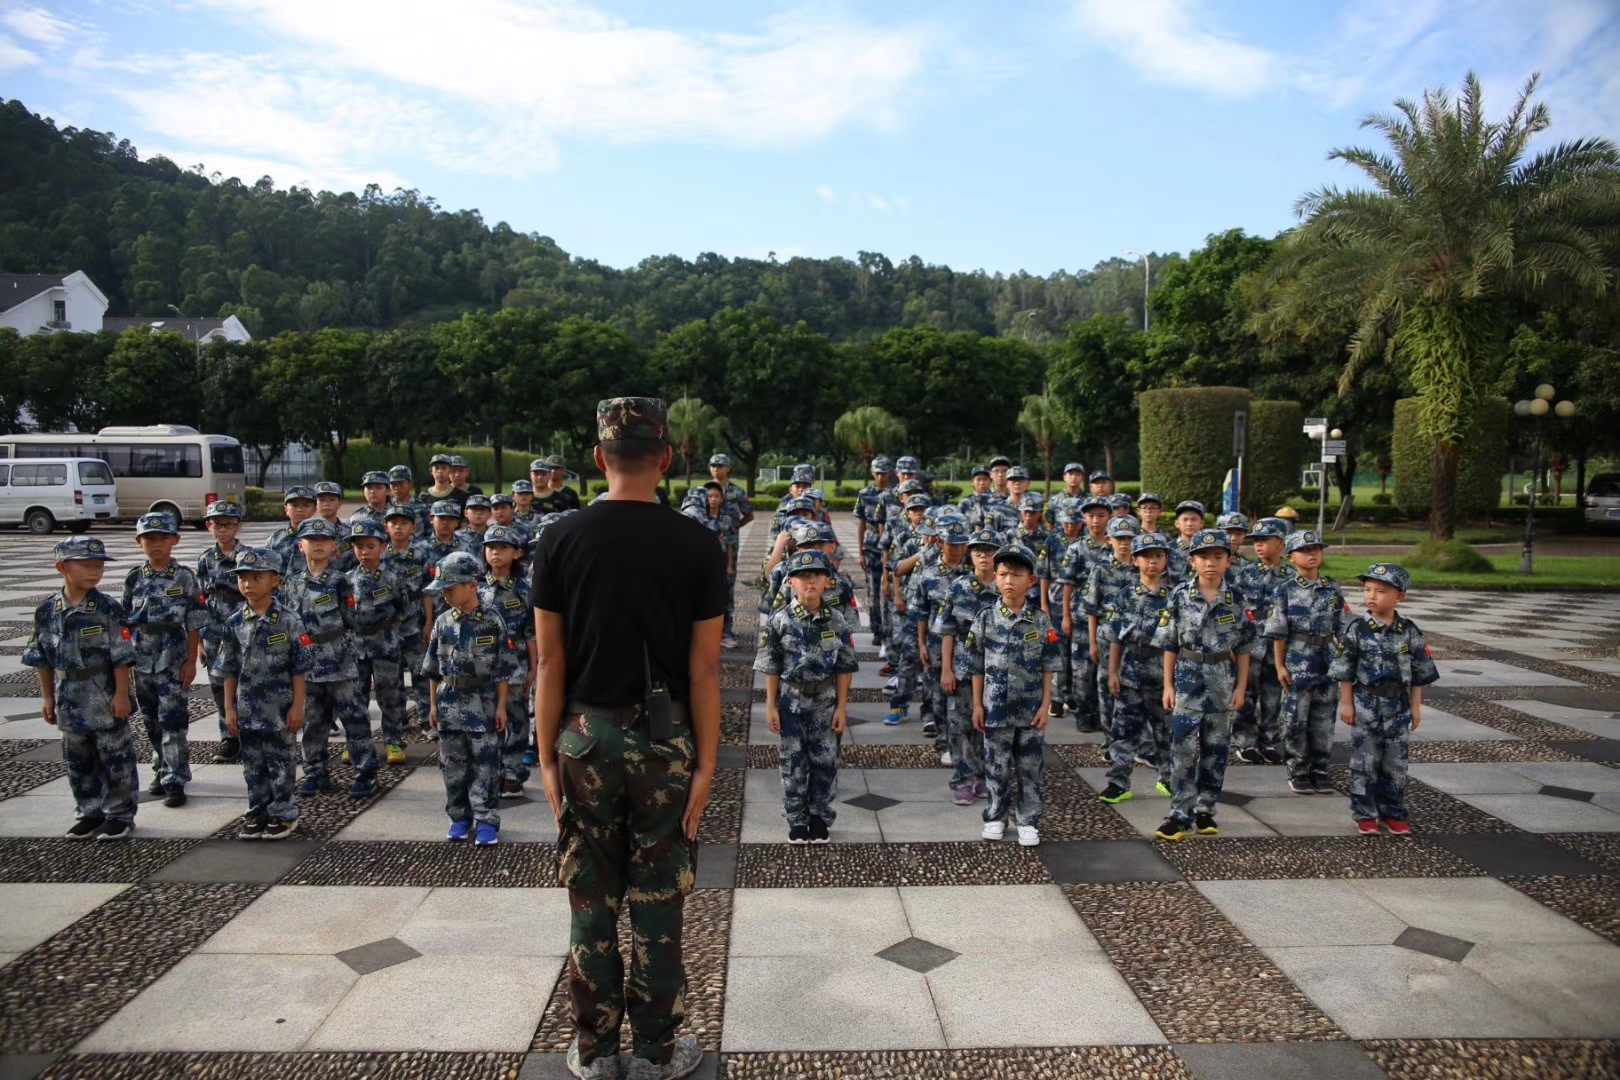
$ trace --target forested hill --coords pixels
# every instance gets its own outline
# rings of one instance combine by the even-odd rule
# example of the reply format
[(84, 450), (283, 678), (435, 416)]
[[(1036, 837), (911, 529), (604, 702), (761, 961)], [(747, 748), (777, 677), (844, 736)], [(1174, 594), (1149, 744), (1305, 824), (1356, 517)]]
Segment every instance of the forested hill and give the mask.
[(855, 258), (768, 260), (659, 256), (622, 270), (567, 253), (548, 237), (487, 224), (476, 210), (446, 211), (417, 190), (330, 193), (202, 175), (159, 156), (141, 160), (135, 147), (111, 133), (63, 128), (10, 99), (0, 109), (0, 271), (60, 273), (83, 268), (109, 297), (111, 314), (162, 313), (171, 302), (193, 316), (237, 314), (257, 337), (295, 328), (420, 326), (476, 309), (536, 305), (613, 322), (647, 345), (657, 333), (728, 308), (760, 303), (784, 321), (803, 320), (835, 341), (872, 339), (893, 327), (927, 325), (1051, 341), (1070, 322), (1100, 312), (1134, 312), (1139, 326), (1142, 301), (1141, 264), (1113, 260), (1085, 273), (1041, 276), (957, 271), (912, 257), (900, 262), (863, 251)]

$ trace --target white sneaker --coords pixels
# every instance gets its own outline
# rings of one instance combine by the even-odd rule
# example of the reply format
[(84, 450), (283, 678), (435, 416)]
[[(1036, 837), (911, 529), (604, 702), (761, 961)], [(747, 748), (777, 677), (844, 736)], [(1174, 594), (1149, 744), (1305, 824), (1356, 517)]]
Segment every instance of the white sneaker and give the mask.
[(1040, 842), (1040, 835), (1037, 827), (1030, 825), (1019, 825), (1017, 828), (1019, 845), (1026, 847), (1038, 846)]
[(886, 645), (880, 645), (878, 651), (878, 659), (883, 660), (887, 660), (887, 649)]
[(953, 765), (953, 759), (950, 751), (946, 750), (941, 752), (939, 756), (939, 762), (941, 766), (949, 767)]
[(892, 694), (893, 693), (897, 692), (899, 686), (898, 677), (890, 677), (885, 684), (885, 689)]
[(1003, 840), (1005, 829), (1005, 823), (1001, 821), (991, 821), (984, 824), (981, 835), (983, 839), (995, 841)]

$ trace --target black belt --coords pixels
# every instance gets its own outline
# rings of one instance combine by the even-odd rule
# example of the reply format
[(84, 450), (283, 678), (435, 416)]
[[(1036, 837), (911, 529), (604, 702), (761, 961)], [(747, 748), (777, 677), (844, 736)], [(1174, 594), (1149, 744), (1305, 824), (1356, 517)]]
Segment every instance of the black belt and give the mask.
[(335, 641), (341, 639), (347, 631), (343, 628), (338, 628), (309, 635), (311, 644), (324, 643)]
[(1128, 644), (1123, 646), (1125, 652), (1135, 656), (1149, 657), (1155, 655), (1162, 655), (1164, 650), (1161, 648), (1144, 645)]
[(1384, 699), (1400, 699), (1408, 697), (1408, 691), (1405, 683), (1399, 679), (1385, 679), (1365, 684), (1364, 688), (1368, 694), (1374, 697)]
[(1289, 643), (1302, 642), (1311, 646), (1326, 646), (1334, 643), (1333, 635), (1325, 634), (1303, 633), (1290, 635), (1288, 639)]
[(1213, 663), (1230, 661), (1234, 658), (1230, 651), (1216, 652), (1200, 652), (1183, 650), (1179, 652), (1179, 658), (1201, 663)]
[[(570, 702), (566, 710), (568, 715), (585, 714), (602, 716), (626, 726), (640, 719), (643, 714), (641, 704), (613, 706), (595, 706), (579, 702)], [(690, 717), (687, 704), (672, 701), (671, 706), (673, 719), (677, 723), (687, 723)]]
[(816, 695), (835, 687), (835, 680), (831, 678), (816, 680), (806, 680), (784, 679), (782, 681), (792, 686), (796, 691), (809, 695)]
[(70, 682), (86, 680), (106, 673), (111, 670), (111, 664), (105, 662), (80, 668), (63, 670), (61, 674), (63, 681)]
[(495, 681), (492, 676), (462, 676), (445, 678), (442, 682), (455, 689), (465, 691), (474, 691), (481, 690), (493, 685)]

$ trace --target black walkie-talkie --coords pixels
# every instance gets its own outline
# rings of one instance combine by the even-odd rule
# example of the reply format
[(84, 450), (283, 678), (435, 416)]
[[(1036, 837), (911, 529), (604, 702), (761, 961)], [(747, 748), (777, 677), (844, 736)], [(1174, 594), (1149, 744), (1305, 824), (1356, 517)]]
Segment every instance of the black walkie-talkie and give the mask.
[(667, 685), (654, 682), (650, 670), (650, 658), (644, 641), (643, 645), (645, 684), (643, 709), (648, 721), (649, 736), (656, 741), (667, 741), (676, 737), (671, 694)]

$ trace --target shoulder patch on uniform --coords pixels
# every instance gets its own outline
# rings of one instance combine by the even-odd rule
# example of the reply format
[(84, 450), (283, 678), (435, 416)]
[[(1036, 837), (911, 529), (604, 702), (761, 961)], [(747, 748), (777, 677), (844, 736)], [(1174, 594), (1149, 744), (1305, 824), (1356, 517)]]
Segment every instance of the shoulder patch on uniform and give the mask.
[(279, 645), (287, 642), (289, 636), (284, 632), (273, 634), (266, 638), (266, 645)]
[(1023, 639), (1026, 642), (1034, 642), (1038, 640), (1040, 636), (1039, 631), (1033, 631), (1033, 630), (1024, 634)]
[(80, 631), (80, 636), (85, 637), (89, 637), (101, 635), (104, 631), (104, 627), (99, 624), (82, 627)]
[(335, 598), (333, 594), (327, 593), (316, 596), (312, 603), (312, 606), (322, 606), (335, 602)]
[(372, 595), (374, 599), (379, 599), (391, 595), (391, 590), (388, 586), (383, 586), (372, 591)]
[(521, 600), (516, 597), (511, 597), (504, 601), (504, 606), (509, 609), (521, 607), (523, 603)]
[(178, 586), (176, 586), (165, 590), (164, 595), (169, 596), (179, 596), (184, 594), (184, 589)]
[(1168, 625), (1172, 618), (1170, 609), (1166, 607), (1160, 610), (1158, 621), (1160, 626)]
[(494, 645), (496, 640), (494, 635), (487, 636), (478, 636), (475, 640), (475, 644), (481, 646)]
[(836, 638), (837, 636), (836, 632), (832, 630), (823, 630), (820, 635), (822, 639)]
[(1236, 620), (1236, 614), (1228, 613), (1217, 616), (1217, 623), (1222, 625), (1234, 623)]

